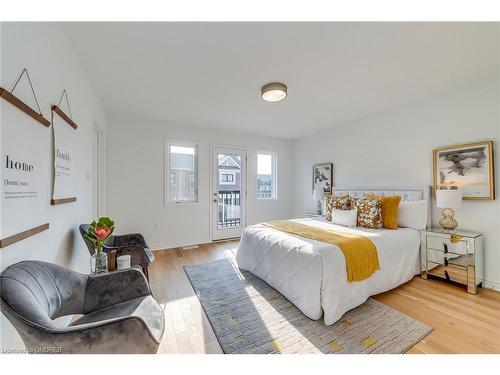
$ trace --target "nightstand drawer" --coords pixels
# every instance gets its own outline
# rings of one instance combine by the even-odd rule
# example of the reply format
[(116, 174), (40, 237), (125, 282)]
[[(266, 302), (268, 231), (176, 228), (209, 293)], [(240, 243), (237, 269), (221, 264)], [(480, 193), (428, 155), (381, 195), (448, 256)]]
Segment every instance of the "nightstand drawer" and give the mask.
[(446, 266), (442, 264), (436, 264), (429, 261), (428, 264), (428, 268), (427, 273), (435, 276), (457, 282), (463, 284), (467, 285), (468, 281), (467, 274), (467, 268), (450, 264)]
[(430, 235), (427, 235), (427, 246), (428, 248), (441, 251), (445, 253), (452, 253), (460, 255), (467, 255), (468, 251), (467, 241), (465, 240), (452, 241), (452, 240), (448, 238), (444, 238)]
[(450, 264), (461, 267), (467, 267), (469, 259), (467, 255), (461, 255), (450, 253), (445, 254), (444, 252), (438, 250), (428, 249), (427, 254), (427, 261), (437, 264), (446, 265)]

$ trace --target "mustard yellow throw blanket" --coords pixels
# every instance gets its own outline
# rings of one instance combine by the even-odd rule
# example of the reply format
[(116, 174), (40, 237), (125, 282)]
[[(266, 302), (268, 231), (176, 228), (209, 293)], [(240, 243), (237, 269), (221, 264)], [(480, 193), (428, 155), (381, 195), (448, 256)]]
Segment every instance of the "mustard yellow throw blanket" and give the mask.
[(377, 250), (373, 242), (366, 236), (355, 233), (350, 233), (317, 225), (314, 225), (314, 220), (281, 220), (263, 223), (264, 225), (280, 231), (331, 244), (338, 246), (344, 255), (346, 262), (348, 282), (365, 280), (375, 272), (380, 269)]

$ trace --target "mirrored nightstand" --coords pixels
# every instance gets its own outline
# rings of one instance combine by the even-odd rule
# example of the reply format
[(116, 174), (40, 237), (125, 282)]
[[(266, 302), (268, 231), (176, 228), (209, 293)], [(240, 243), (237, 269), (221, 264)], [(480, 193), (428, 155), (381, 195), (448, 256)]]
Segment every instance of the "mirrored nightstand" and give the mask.
[(440, 278), (466, 285), (469, 293), (476, 294), (478, 285), (482, 284), (483, 274), (483, 236), (481, 233), (464, 231), (459, 230), (455, 231), (446, 231), (440, 228), (428, 228), (421, 231), (421, 277), (425, 279), (430, 275)]

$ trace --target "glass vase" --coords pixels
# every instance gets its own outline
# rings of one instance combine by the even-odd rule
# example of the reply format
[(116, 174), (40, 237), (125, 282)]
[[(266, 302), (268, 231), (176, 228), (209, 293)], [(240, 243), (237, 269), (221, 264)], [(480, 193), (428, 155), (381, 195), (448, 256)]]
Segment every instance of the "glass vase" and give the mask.
[(94, 275), (104, 273), (108, 271), (108, 258), (106, 253), (102, 251), (96, 251), (91, 257), (90, 263), (91, 269), (91, 273)]

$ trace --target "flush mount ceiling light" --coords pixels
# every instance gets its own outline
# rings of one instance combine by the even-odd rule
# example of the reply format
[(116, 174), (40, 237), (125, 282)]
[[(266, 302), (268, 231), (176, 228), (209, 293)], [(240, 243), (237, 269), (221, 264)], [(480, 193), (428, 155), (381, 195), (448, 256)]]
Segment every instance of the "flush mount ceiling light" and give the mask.
[(266, 101), (271, 102), (277, 102), (282, 100), (286, 98), (287, 94), (287, 87), (285, 84), (277, 82), (273, 82), (267, 84), (263, 86), (261, 90), (262, 94), (262, 98)]

